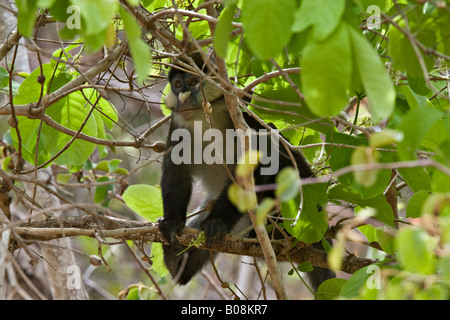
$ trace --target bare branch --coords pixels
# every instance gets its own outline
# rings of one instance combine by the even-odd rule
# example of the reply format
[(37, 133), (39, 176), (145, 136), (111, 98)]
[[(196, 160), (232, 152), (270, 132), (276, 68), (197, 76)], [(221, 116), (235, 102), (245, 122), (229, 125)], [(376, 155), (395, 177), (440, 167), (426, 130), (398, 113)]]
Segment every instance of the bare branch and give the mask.
[[(99, 234), (103, 239), (108, 238), (123, 240), (133, 240), (166, 243), (160, 232), (157, 223), (143, 222), (121, 219), (99, 215), (94, 216), (84, 215), (85, 216), (52, 219), (27, 223), (17, 227), (12, 227), (15, 233), (21, 236), (24, 240), (35, 241), (46, 241), (57, 238), (83, 236), (94, 238)], [(301, 242), (293, 248), (286, 248), (286, 240), (271, 240), (270, 244), (274, 251), (276, 260), (284, 262), (288, 261), (287, 254), (293, 262), (300, 263), (309, 260), (314, 266), (328, 268), (326, 253)], [(223, 253), (243, 255), (262, 258), (265, 254), (257, 238), (244, 238), (228, 233), (223, 240), (216, 243), (212, 248), (200, 247), (200, 249)], [(355, 257), (344, 257), (343, 272), (353, 273), (363, 266), (366, 266), (376, 261)], [(199, 234), (198, 229), (186, 228), (178, 239), (182, 245), (188, 246)]]

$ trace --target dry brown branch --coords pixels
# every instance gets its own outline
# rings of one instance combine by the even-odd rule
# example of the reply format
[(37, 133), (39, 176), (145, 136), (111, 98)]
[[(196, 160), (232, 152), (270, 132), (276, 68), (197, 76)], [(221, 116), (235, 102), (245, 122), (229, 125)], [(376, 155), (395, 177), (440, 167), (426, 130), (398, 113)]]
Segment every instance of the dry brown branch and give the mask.
[[(133, 240), (165, 243), (157, 223), (143, 222), (121, 219), (99, 215), (95, 216), (85, 215), (77, 217), (58, 218), (28, 223), (12, 228), (22, 239), (32, 242), (46, 241), (58, 238), (84, 236), (95, 238), (99, 236), (103, 239), (110, 238), (120, 240)], [(299, 243), (291, 249), (286, 248), (286, 240), (272, 240), (270, 243), (273, 249), (277, 261), (284, 262), (288, 261), (287, 254), (294, 263), (310, 261), (314, 266), (328, 268), (326, 253), (303, 243)], [(244, 238), (229, 234), (223, 240), (218, 242), (211, 248), (199, 247), (201, 249), (224, 253), (251, 256), (261, 258), (265, 256), (257, 238)], [(360, 258), (349, 255), (344, 258), (342, 270), (348, 273), (353, 273), (363, 267), (376, 262), (372, 260)], [(188, 246), (199, 234), (198, 230), (190, 228), (185, 228), (183, 234), (178, 238), (181, 244)]]

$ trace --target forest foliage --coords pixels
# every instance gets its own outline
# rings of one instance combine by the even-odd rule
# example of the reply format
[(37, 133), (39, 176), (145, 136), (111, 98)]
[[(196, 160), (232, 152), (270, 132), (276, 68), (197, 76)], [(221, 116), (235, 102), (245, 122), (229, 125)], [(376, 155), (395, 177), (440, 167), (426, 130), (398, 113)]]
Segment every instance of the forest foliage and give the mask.
[[(0, 108), (0, 115), (9, 117), (10, 128), (2, 137), (15, 151), (2, 158), (2, 180), (11, 175), (18, 181), (25, 170), (21, 166), (23, 159), (36, 171), (55, 166), (61, 168), (55, 179), (63, 185), (75, 176), (80, 183), (92, 183), (93, 201), (100, 210), (108, 208), (116, 197), (145, 220), (156, 222), (163, 214), (159, 184), (133, 184), (124, 189), (122, 182), (137, 174), (123, 167), (115, 149), (123, 147), (150, 149), (161, 155), (151, 131), (135, 132), (126, 128), (128, 120), (120, 118), (118, 109), (108, 98), (107, 90), (118, 91), (110, 82), (115, 76), (136, 93), (164, 77), (173, 58), (197, 50), (212, 52), (224, 67), (216, 75), (223, 90), (239, 99), (240, 109), (276, 126), (291, 144), (302, 151), (317, 173), (314, 179), (299, 179), (296, 170), (281, 171), (276, 188), (276, 198), (261, 204), (257, 212), (262, 222), (279, 204), (283, 220), (279, 223), (297, 241), (309, 244), (331, 237), (335, 245), (328, 249), (328, 265), (340, 271), (347, 242), (357, 242), (376, 249), (377, 262), (361, 269), (346, 279), (333, 279), (324, 283), (316, 294), (318, 298), (401, 299), (449, 299), (450, 288), (450, 1), (382, 0), (225, 0), (221, 1), (121, 0), (17, 0), (18, 32), (25, 38), (36, 39), (36, 30), (57, 21), (61, 47), (29, 74), (13, 75), (14, 67), (0, 68), (0, 89), (9, 102)], [(79, 65), (84, 56), (100, 51), (112, 60), (109, 68), (87, 78)], [(317, 202), (325, 209), (328, 203), (352, 209), (352, 215), (330, 223), (326, 211), (318, 211)], [(152, 246), (152, 271), (159, 280), (168, 276), (162, 262), (160, 243)], [(126, 137), (119, 138), (112, 133), (119, 125)], [(154, 296), (133, 291), (129, 298)], [(236, 201), (242, 203), (245, 193), (235, 192)], [(301, 264), (299, 271), (306, 271), (312, 266)], [(251, 103), (241, 98), (252, 92)], [(120, 77), (113, 74), (124, 69)]]

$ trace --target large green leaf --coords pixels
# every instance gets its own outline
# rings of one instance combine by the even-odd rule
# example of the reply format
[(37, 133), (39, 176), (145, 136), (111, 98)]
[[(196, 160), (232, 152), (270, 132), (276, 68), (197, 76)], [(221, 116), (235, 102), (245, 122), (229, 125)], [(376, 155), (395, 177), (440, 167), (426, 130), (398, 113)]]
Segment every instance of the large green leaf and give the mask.
[[(365, 146), (368, 142), (366, 138), (362, 136), (352, 136), (335, 132), (327, 135), (326, 142), (333, 143), (331, 146), (326, 146), (327, 153), (332, 155), (330, 158), (330, 166), (333, 172), (351, 165), (352, 155), (355, 149), (346, 147), (344, 145), (355, 146)], [(370, 199), (384, 192), (390, 180), (391, 174), (391, 170), (377, 170), (376, 175), (376, 182), (369, 186), (362, 184), (362, 185), (356, 181), (353, 173), (349, 173), (339, 176), (338, 179), (344, 186), (349, 187), (357, 192), (363, 199)], [(386, 163), (391, 162), (393, 158), (392, 153), (379, 151), (377, 152), (378, 162)]]
[[(23, 104), (36, 103), (41, 95), (42, 89), (42, 96), (55, 90), (70, 80), (69, 76), (60, 72), (55, 72), (52, 83), (52, 88), (48, 91), (48, 87), (54, 71), (50, 64), (42, 64), (42, 74), (45, 80), (42, 86), (37, 80), (41, 75), (41, 68), (36, 68), (29, 76), (25, 78), (18, 89), (18, 92), (13, 101), (15, 105)], [(21, 143), (21, 149), (23, 158), (30, 163), (40, 165), (46, 162), (51, 155), (48, 150), (45, 141), (44, 132), (47, 128), (46, 124), (42, 124), (42, 130), (40, 130), (40, 121), (23, 117), (18, 117), (18, 128), (20, 133)], [(15, 147), (19, 148), (19, 141), (16, 130), (11, 130), (11, 135)], [(67, 98), (65, 97), (51, 106), (58, 110), (64, 105)], [(52, 134), (60, 134), (53, 131)], [(38, 135), (40, 139), (38, 146)], [(36, 151), (37, 144), (39, 149)]]
[(347, 25), (347, 29), (350, 37), (353, 50), (352, 55), (355, 61), (355, 66), (362, 84), (364, 88), (369, 101), (370, 109), (372, 116), (374, 122), (378, 122), (385, 118), (389, 117), (393, 111), (396, 95), (392, 82), (380, 58), (375, 50), (363, 36), (351, 27)]
[(292, 27), (292, 32), (300, 32), (311, 26), (314, 28), (314, 38), (319, 41), (323, 40), (331, 34), (336, 29), (345, 10), (345, 0), (335, 0), (331, 1), (327, 0), (316, 0), (312, 1), (302, 1), (300, 6), (295, 15), (295, 21)]
[(360, 194), (354, 191), (344, 187), (341, 184), (335, 187), (330, 189), (328, 195), (330, 201), (337, 200), (351, 203), (356, 204), (362, 208), (368, 207), (376, 209), (376, 214), (374, 218), (390, 226), (394, 226), (394, 217), (393, 213), (392, 208), (386, 200), (383, 194), (379, 194), (372, 198), (362, 198)]
[(83, 16), (85, 24), (84, 31), (87, 35), (94, 35), (98, 33), (107, 29), (115, 15), (118, 8), (118, 0), (72, 0), (72, 3), (80, 8), (80, 14)]
[(433, 251), (435, 247), (435, 240), (423, 230), (415, 227), (410, 227), (401, 229), (396, 239), (397, 250), (398, 252), (397, 256), (399, 262), (402, 267), (409, 271), (422, 274), (430, 274), (434, 273), (436, 265), (435, 264), (435, 257)]
[(26, 37), (31, 37), (35, 22), (36, 18), (37, 10), (37, 0), (16, 0), (15, 3), (18, 9), (18, 28), (21, 34)]
[(250, 48), (259, 59), (263, 60), (267, 60), (279, 54), (283, 47), (287, 45), (291, 37), (291, 26), (293, 22), (296, 6), (296, 2), (292, 0), (244, 0), (242, 8), (242, 21), (246, 36), (246, 41)]
[(328, 228), (328, 222), (326, 210), (323, 209), (326, 202), (326, 193), (327, 185), (325, 184), (302, 185), (302, 195), (303, 199), (302, 208), (299, 219), (295, 224), (291, 220), (296, 218), (298, 211), (300, 200), (299, 196), (298, 198), (282, 204), (281, 210), (283, 218), (292, 219), (290, 220), (285, 220), (284, 226), (288, 232), (299, 240), (308, 243), (312, 243), (320, 241)]
[(289, 201), (291, 199), (297, 196), (299, 192), (300, 185), (300, 181), (299, 177), (297, 173), (293, 167), (286, 167), (279, 172), (276, 177), (276, 182), (277, 186), (275, 191), (275, 195), (283, 202)]
[[(376, 270), (380, 270), (382, 262), (367, 266), (356, 271), (347, 281), (342, 287), (340, 292), (340, 296), (345, 299), (351, 299), (357, 297), (362, 288), (367, 287), (369, 277), (372, 277), (372, 273)], [(377, 291), (377, 289), (373, 287), (372, 291), (373, 290)]]
[(406, 217), (417, 218), (421, 216), (422, 214), (422, 209), (423, 205), (427, 199), (430, 195), (430, 192), (425, 190), (421, 190), (417, 192), (409, 199), (409, 201), (406, 210)]
[(110, 191), (111, 193), (114, 189), (114, 183), (115, 179), (105, 176), (101, 176), (95, 181), (98, 183), (106, 182), (110, 182), (110, 184), (100, 185), (96, 186), (95, 189), (94, 198), (94, 202), (100, 204), (104, 207), (108, 208), (110, 201), (111, 203), (111, 198), (109, 194)]
[(316, 298), (319, 300), (332, 300), (337, 299), (339, 295), (342, 288), (347, 281), (346, 279), (338, 278), (330, 278), (332, 279), (328, 279), (322, 283), (320, 285), (318, 289), (316, 294)]
[[(70, 94), (47, 108), (46, 112), (53, 120), (67, 128), (78, 131), (84, 122), (86, 122), (81, 132), (92, 137), (106, 138), (105, 123), (110, 129), (117, 120), (117, 111), (110, 103), (102, 98), (98, 100), (98, 93), (92, 89), (84, 89), (83, 94), (79, 91)], [(72, 140), (71, 136), (62, 133), (44, 123), (41, 125), (39, 119), (29, 119), (25, 117), (19, 117), (19, 129), (21, 137), (21, 145), (24, 159), (33, 164), (41, 165), (60, 152), (68, 146), (68, 142)], [(80, 139), (76, 139), (54, 162), (61, 165), (69, 165), (82, 166), (95, 149), (95, 144)], [(14, 104), (27, 104), (37, 102), (41, 94), (41, 85), (36, 81), (41, 72), (38, 67), (23, 81), (14, 100)], [(55, 72), (51, 64), (44, 64), (42, 68), (45, 79), (42, 90), (44, 94), (54, 91), (72, 79), (67, 73), (58, 70)], [(97, 102), (96, 106), (103, 112), (102, 116), (95, 109), (88, 119), (87, 117), (92, 107), (86, 101), (86, 97), (93, 104)], [(13, 129), (11, 133), (15, 147), (18, 148), (18, 138), (16, 133)], [(36, 151), (39, 136), (39, 149)], [(52, 79), (50, 91), (48, 87)]]
[(441, 118), (442, 114), (440, 111), (432, 107), (426, 107), (422, 108), (417, 108), (410, 110), (402, 120), (398, 128), (400, 130), (404, 132), (404, 140), (398, 143), (398, 153), (402, 161), (403, 160), (412, 160), (416, 158), (415, 153), (421, 145), (424, 138), (436, 122)]
[(129, 207), (143, 218), (147, 220), (152, 222), (157, 221), (158, 218), (162, 216), (163, 212), (162, 199), (161, 190), (158, 188), (150, 185), (139, 184), (133, 185), (127, 188), (123, 194), (123, 198), (128, 207)]
[(327, 118), (321, 119), (312, 112), (311, 111), (308, 106), (304, 105), (300, 107), (292, 106), (281, 106), (276, 103), (277, 100), (282, 101), (298, 103), (299, 101), (299, 95), (290, 87), (282, 90), (269, 90), (258, 93), (263, 97), (274, 100), (274, 102), (260, 102), (256, 100), (253, 101), (254, 104), (263, 108), (254, 107), (250, 107), (250, 109), (267, 121), (272, 122), (276, 125), (279, 120), (289, 125), (295, 125), (304, 124), (308, 127), (321, 132), (328, 132), (336, 130), (334, 124)]
[[(431, 71), (434, 65), (434, 58), (430, 55), (426, 54), (418, 47), (418, 53), (414, 50), (409, 38), (401, 31), (395, 27), (391, 27), (389, 31), (388, 53), (391, 58), (394, 67), (402, 71), (406, 71), (410, 87), (418, 94), (426, 95), (429, 91), (425, 84), (424, 73), (420, 61), (424, 64), (426, 71)], [(414, 34), (414, 38), (421, 42), (425, 47), (432, 48), (436, 46), (436, 37), (435, 30), (425, 27), (430, 21), (424, 20), (424, 15), (414, 13), (419, 8), (417, 7), (407, 13), (408, 23), (412, 33)], [(397, 23), (400, 28), (405, 29), (405, 21), (402, 19), (397, 19)]]
[(214, 39), (213, 43), (215, 50), (216, 54), (223, 58), (226, 58), (228, 42), (231, 34), (232, 28), (231, 24), (233, 20), (236, 8), (238, 8), (234, 0), (232, 3), (228, 4), (222, 12), (214, 32)]
[[(406, 168), (398, 169), (401, 175), (411, 189), (415, 192), (422, 190), (431, 190), (431, 181), (430, 176), (426, 169), (422, 167), (414, 167), (412, 168)], [(397, 160), (398, 156), (394, 159)]]
[[(97, 124), (93, 115), (88, 116), (92, 107), (87, 104), (83, 95), (79, 92), (74, 92), (67, 97), (64, 104), (61, 108), (57, 108), (51, 107), (47, 109), (46, 114), (63, 126), (78, 132), (84, 122), (85, 123), (81, 132), (93, 137), (97, 137)], [(94, 151), (95, 144), (79, 139), (75, 139), (71, 144), (68, 149), (55, 159), (55, 163), (62, 165), (72, 164), (78, 166), (83, 165), (84, 163)], [(51, 127), (45, 126), (43, 129), (43, 141), (50, 154), (54, 155), (61, 151), (73, 138), (55, 130)]]
[(130, 50), (132, 55), (134, 64), (138, 75), (138, 81), (143, 81), (150, 71), (151, 63), (151, 56), (150, 49), (146, 43), (141, 39), (141, 30), (134, 17), (121, 7), (120, 8), (119, 12), (124, 24), (126, 34), (129, 41)]
[(310, 109), (313, 113), (319, 116), (335, 116), (348, 104), (349, 98), (348, 92), (351, 84), (353, 63), (352, 59), (350, 43), (348, 34), (342, 24), (325, 40), (320, 42), (310, 37), (304, 49), (301, 65), (302, 69), (301, 74), (301, 78), (304, 95)]
[[(38, 146), (38, 150), (36, 152), (37, 143), (37, 139), (39, 131), (39, 121), (26, 118), (26, 117), (18, 117), (18, 129), (20, 133), (21, 143), (21, 147), (22, 157), (27, 161), (32, 164), (40, 165), (44, 163), (49, 159), (50, 155), (41, 141)], [(19, 147), (19, 141), (16, 130), (11, 130), (11, 135), (13, 142), (14, 146), (18, 151)]]

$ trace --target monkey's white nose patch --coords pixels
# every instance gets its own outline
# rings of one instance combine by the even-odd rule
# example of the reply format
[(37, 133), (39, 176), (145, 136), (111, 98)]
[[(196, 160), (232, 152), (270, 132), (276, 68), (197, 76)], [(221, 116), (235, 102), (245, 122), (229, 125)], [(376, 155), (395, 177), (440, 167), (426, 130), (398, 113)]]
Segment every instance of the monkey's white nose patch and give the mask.
[(192, 91), (188, 91), (184, 92), (181, 92), (179, 95), (179, 100), (182, 104), (186, 103), (189, 98), (190, 98), (191, 92)]

